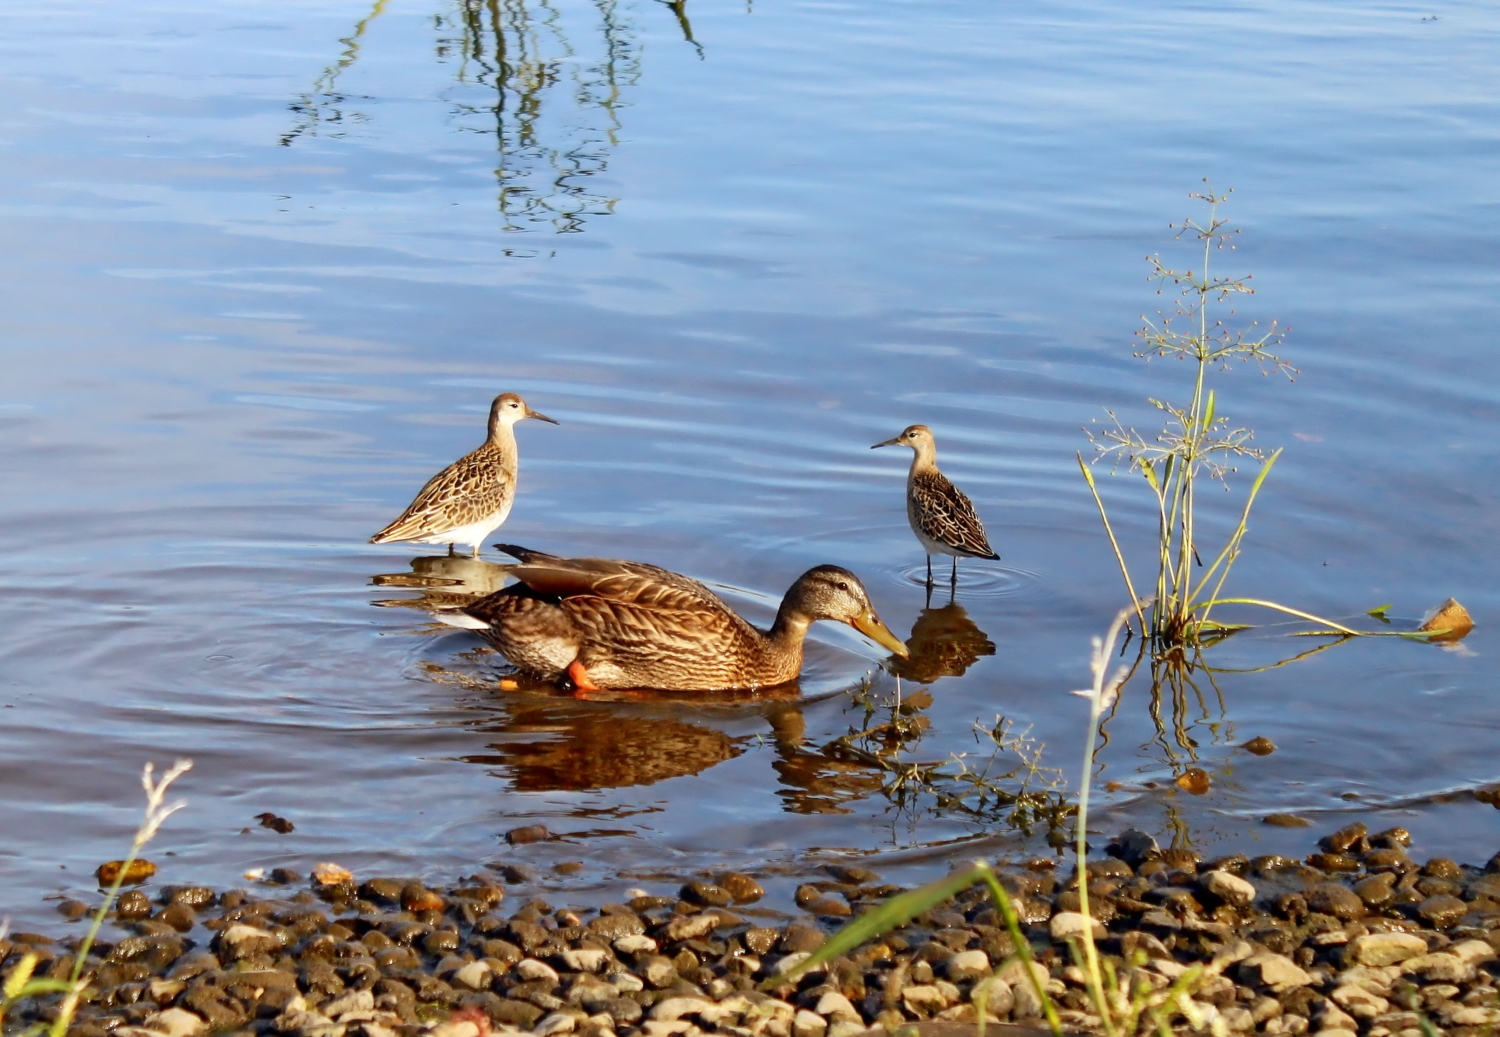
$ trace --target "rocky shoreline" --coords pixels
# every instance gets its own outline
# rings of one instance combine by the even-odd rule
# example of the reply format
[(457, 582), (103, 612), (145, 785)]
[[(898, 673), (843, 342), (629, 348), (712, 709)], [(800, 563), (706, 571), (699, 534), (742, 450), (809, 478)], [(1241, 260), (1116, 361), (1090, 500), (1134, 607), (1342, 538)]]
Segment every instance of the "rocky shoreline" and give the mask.
[[(182, 1037), (205, 1032), (313, 1037), (480, 1037), (494, 1031), (596, 1037), (691, 1037), (714, 1032), (743, 1037), (852, 1037), (871, 1028), (916, 1021), (974, 1022), (974, 985), (988, 983), (988, 1011), (993, 1019), (1040, 1026), (1040, 1005), (1018, 960), (993, 974), (1014, 953), (1010, 938), (983, 888), (971, 889), (906, 926), (793, 982), (777, 982), (846, 919), (898, 891), (866, 868), (834, 865), (796, 891), (803, 917), (773, 926), (752, 906), (763, 894), (752, 875), (730, 873), (689, 881), (671, 895), (643, 895), (588, 910), (507, 896), (504, 870), (441, 891), (397, 878), (357, 878), (327, 867), (310, 879), (282, 870), (247, 891), (174, 886), (125, 892), (112, 919), (129, 934), (97, 944), (88, 964), (95, 981), (70, 1030), (77, 1037)], [(1422, 1037), (1424, 1022), (1457, 1037), (1494, 1033), (1500, 1026), (1500, 853), (1481, 868), (1410, 857), (1404, 829), (1371, 834), (1356, 823), (1326, 837), (1307, 859), (1233, 856), (1205, 862), (1190, 850), (1160, 849), (1145, 833), (1125, 832), (1088, 866), (1090, 902), (1106, 954), (1144, 956), (1150, 981), (1164, 986), (1193, 964), (1207, 965), (1194, 997), (1231, 1032), (1342, 1037)], [(1090, 1031), (1098, 1022), (1064, 941), (1084, 924), (1072, 865), (1051, 859), (999, 866), (1066, 1026)], [(0, 943), (0, 969), (8, 976), (27, 952), (39, 955), (38, 973), (66, 978), (78, 940), (15, 932)], [(56, 1003), (32, 1003), (12, 1010), (12, 1025), (56, 1018)], [(78, 918), (88, 905), (69, 900), (60, 909)]]

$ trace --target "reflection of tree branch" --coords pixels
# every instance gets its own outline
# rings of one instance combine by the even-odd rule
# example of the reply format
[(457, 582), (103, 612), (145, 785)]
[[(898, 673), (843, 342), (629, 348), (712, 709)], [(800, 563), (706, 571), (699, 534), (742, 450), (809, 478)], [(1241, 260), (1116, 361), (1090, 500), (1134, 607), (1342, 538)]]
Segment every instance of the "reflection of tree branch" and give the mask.
[(685, 41), (694, 47), (700, 59), (704, 59), (704, 48), (694, 37), (691, 25), (686, 10), (686, 0), (656, 0), (672, 10), (683, 33)]
[[(312, 89), (289, 107), (303, 118), (279, 139), (280, 146), (287, 147), (300, 136), (315, 136), (320, 123), (337, 123), (343, 121), (343, 112), (337, 107), (346, 99), (345, 95), (334, 92), (333, 87), (340, 75), (355, 62), (359, 53), (361, 39), (372, 22), (383, 13), (388, 0), (375, 0), (371, 12), (358, 22), (350, 36), (340, 39), (346, 48), (336, 62), (327, 68), (314, 83)], [(352, 117), (358, 119), (364, 118), (356, 114)]]

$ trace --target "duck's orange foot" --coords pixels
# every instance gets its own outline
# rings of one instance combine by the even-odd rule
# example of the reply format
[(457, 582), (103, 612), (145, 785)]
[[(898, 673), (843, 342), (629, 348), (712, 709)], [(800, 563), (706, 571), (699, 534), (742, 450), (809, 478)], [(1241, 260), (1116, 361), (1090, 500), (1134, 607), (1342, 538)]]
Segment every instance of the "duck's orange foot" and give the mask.
[(585, 667), (576, 659), (567, 666), (567, 675), (573, 686), (574, 697), (580, 699), (589, 698), (588, 693), (602, 690), (590, 679)]

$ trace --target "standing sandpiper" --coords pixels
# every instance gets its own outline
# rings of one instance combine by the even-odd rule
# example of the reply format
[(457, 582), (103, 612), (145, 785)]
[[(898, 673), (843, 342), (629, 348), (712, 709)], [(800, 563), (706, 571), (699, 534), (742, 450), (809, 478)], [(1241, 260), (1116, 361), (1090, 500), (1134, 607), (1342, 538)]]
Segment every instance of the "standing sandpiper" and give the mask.
[(926, 425), (912, 425), (895, 438), (876, 444), (871, 449), (899, 445), (912, 447), (914, 454), (907, 481), (907, 513), (912, 530), (927, 552), (927, 583), (930, 588), (933, 582), (931, 559), (932, 554), (946, 554), (954, 557), (950, 583), (956, 587), (957, 558), (961, 556), (998, 560), (999, 556), (991, 548), (982, 524), (969, 498), (949, 481), (937, 467), (935, 439)]
[(426, 484), (403, 514), (369, 541), (375, 544), (402, 541), (448, 545), (450, 556), (456, 543), (470, 545), (477, 559), (481, 542), (505, 521), (514, 503), (517, 483), (518, 450), (513, 428), (520, 419), (533, 418), (556, 424), (553, 419), (531, 409), (519, 395), (505, 392), (492, 402), (487, 442), (438, 473)]

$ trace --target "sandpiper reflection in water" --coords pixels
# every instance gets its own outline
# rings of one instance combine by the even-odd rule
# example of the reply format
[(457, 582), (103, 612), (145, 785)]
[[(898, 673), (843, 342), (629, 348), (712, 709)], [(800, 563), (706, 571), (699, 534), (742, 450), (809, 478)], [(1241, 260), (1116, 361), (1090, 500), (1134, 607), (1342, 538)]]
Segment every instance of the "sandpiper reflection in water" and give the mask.
[(448, 611), (471, 603), (500, 589), (506, 581), (509, 566), (463, 555), (437, 556), (416, 556), (410, 560), (411, 572), (378, 574), (371, 577), (372, 586), (419, 591), (418, 597), (376, 600), (371, 603), (378, 607), (409, 608), (432, 612)]
[(923, 684), (929, 684), (941, 678), (962, 676), (980, 657), (995, 654), (996, 646), (969, 616), (963, 606), (951, 600), (948, 604), (937, 608), (925, 607), (915, 622), (907, 643), (910, 657), (903, 659), (893, 655), (888, 665), (897, 676)]

